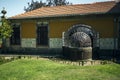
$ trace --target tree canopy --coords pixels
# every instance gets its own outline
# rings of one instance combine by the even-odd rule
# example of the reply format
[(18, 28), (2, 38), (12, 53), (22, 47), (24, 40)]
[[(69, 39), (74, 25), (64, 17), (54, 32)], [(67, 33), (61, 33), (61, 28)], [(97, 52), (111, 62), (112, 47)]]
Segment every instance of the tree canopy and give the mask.
[(65, 0), (46, 0), (46, 2), (42, 2), (42, 0), (41, 1), (37, 1), (31, 0), (31, 2), (28, 2), (28, 6), (26, 7), (24, 7), (24, 9), (26, 12), (37, 9), (38, 8), (45, 7), (50, 6), (48, 7), (55, 6), (67, 5), (71, 4), (71, 3)]
[(71, 4), (71, 3), (65, 0), (47, 0), (47, 6), (56, 6), (67, 5)]
[(24, 10), (27, 12), (33, 10), (34, 10), (41, 7), (46, 6), (46, 3), (45, 3), (41, 1), (36, 1), (32, 0), (30, 4), (30, 2), (28, 2), (28, 7), (24, 7)]

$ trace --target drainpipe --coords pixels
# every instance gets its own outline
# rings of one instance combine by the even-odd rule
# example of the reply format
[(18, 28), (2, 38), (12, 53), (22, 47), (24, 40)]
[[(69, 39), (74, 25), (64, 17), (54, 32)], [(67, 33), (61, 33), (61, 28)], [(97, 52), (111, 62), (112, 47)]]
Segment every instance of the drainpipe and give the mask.
[(62, 32), (62, 45), (64, 48), (65, 44), (65, 32)]
[(120, 16), (119, 15), (118, 20), (117, 25), (118, 23), (117, 27), (118, 25), (118, 50), (120, 50)]
[(116, 44), (117, 42), (118, 37), (118, 33), (117, 20), (118, 20), (116, 16), (114, 19), (114, 45), (113, 56), (113, 60), (114, 60), (116, 53), (116, 52), (118, 45)]
[(113, 56), (114, 56), (116, 49), (116, 18), (114, 18), (114, 49)]

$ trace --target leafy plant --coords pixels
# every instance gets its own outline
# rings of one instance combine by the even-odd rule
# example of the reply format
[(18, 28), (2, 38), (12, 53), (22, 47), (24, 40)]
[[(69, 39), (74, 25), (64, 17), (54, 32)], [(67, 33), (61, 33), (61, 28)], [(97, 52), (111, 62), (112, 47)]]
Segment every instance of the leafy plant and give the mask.
[(3, 18), (2, 19), (2, 25), (0, 27), (0, 39), (2, 39), (2, 48), (4, 52), (6, 49), (6, 39), (11, 37), (12, 35), (13, 30), (11, 25), (10, 24), (10, 23), (7, 19)]
[(0, 38), (5, 39), (11, 37), (13, 31), (9, 21), (4, 18), (2, 20), (2, 25), (0, 27)]

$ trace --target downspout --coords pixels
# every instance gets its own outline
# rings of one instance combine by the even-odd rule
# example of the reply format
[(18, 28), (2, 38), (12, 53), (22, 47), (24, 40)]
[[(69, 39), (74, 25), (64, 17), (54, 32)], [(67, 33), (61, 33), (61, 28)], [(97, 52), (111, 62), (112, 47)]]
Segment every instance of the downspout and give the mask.
[(117, 24), (118, 28), (118, 49), (120, 52), (120, 17), (119, 15)]
[(118, 31), (117, 28), (118, 30), (117, 23), (117, 19), (118, 21), (117, 17), (114, 17), (114, 45), (113, 56), (113, 60), (115, 59), (116, 51), (118, 46), (117, 43), (118, 35)]
[(114, 20), (114, 46), (113, 59), (115, 59), (117, 57), (118, 53), (120, 50), (120, 15), (119, 17), (115, 17)]

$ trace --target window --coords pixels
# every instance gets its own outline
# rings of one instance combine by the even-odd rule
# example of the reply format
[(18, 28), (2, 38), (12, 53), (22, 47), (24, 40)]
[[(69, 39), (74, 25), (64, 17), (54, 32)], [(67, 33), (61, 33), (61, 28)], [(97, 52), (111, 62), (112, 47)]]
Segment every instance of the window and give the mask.
[(48, 44), (48, 25), (44, 23), (39, 23), (37, 26), (37, 45), (43, 46), (47, 46)]
[(13, 45), (20, 45), (20, 25), (18, 24), (14, 24), (13, 27), (13, 33), (10, 39), (10, 44)]

